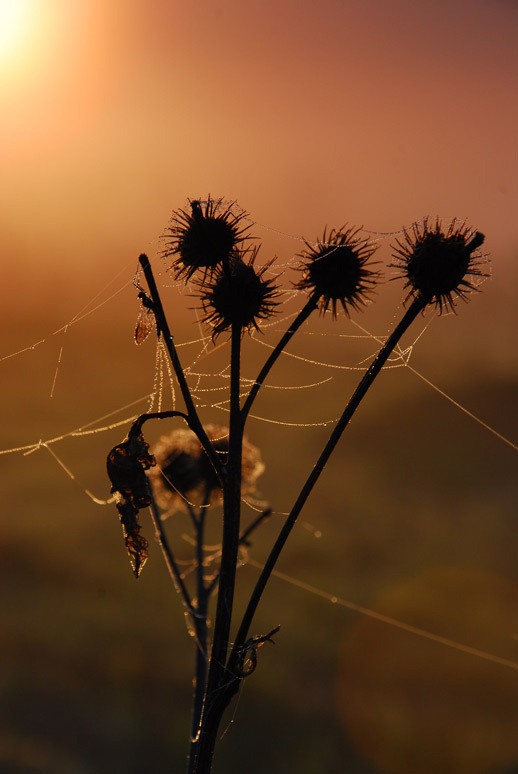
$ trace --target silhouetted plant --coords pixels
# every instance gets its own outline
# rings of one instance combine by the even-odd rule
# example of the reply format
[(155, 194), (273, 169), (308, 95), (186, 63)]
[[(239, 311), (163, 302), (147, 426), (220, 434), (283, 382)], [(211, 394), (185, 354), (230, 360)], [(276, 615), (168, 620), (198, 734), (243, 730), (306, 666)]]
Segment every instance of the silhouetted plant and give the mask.
[[(243, 437), (246, 421), (256, 396), (288, 342), (316, 309), (336, 315), (341, 306), (346, 314), (362, 309), (381, 276), (370, 260), (377, 247), (353, 228), (325, 231), (322, 238), (302, 252), (296, 288), (309, 293), (305, 304), (273, 349), (243, 401), (240, 394), (241, 337), (275, 314), (280, 292), (274, 280), (265, 276), (271, 261), (256, 269), (257, 247), (244, 246), (249, 237), (245, 213), (210, 197), (204, 202), (191, 200), (189, 212), (178, 210), (173, 215), (164, 250), (174, 277), (193, 281), (203, 310), (203, 320), (211, 329), (213, 338), (228, 332), (231, 338), (229, 427), (202, 426), (178, 356), (148, 258), (141, 254), (140, 261), (150, 295), (139, 286), (142, 318), (154, 315), (157, 334), (166, 346), (186, 409), (143, 414), (133, 425), (126, 439), (108, 454), (108, 470), (134, 574), (138, 577), (147, 558), (147, 541), (140, 535), (139, 510), (150, 505), (157, 534), (169, 570), (181, 595), (195, 636), (196, 658), (188, 774), (209, 774), (221, 717), (242, 681), (257, 668), (257, 650), (279, 630), (250, 636), (250, 630), (259, 601), (281, 551), (305, 503), (349, 421), (387, 359), (413, 321), (431, 305), (441, 312), (455, 309), (455, 298), (465, 299), (474, 286), (473, 279), (483, 277), (481, 254), (477, 252), (485, 236), (455, 222), (443, 231), (438, 219), (432, 227), (427, 219), (407, 232), (394, 248), (394, 264), (409, 290), (408, 308), (360, 380), (300, 492), (275, 541), (232, 640), (231, 629), (238, 550), (271, 512), (266, 508), (244, 531), (240, 525), (240, 506), (243, 493), (252, 491), (264, 468), (259, 451)], [(193, 588), (189, 589), (171, 548), (162, 521), (177, 508), (189, 512), (193, 529)], [(207, 556), (204, 540), (206, 510), (217, 502), (223, 504), (222, 550)], [(153, 419), (179, 419), (187, 425), (161, 437), (150, 456), (143, 434), (143, 423)], [(217, 587), (217, 598), (213, 632), (209, 637), (209, 600)], [(137, 326), (136, 339), (139, 344), (152, 327), (148, 319)]]

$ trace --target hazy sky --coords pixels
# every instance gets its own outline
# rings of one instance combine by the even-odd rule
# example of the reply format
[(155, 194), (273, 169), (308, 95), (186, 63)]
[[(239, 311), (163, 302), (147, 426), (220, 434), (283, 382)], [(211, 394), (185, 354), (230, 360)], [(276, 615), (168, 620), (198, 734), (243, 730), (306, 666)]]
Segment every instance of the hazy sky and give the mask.
[[(146, 251), (154, 258), (172, 210), (185, 205), (187, 197), (221, 197), (238, 201), (261, 226), (253, 231), (267, 243), (259, 255), (290, 257), (302, 244), (279, 233), (316, 239), (326, 226), (362, 225), (374, 231), (395, 231), (425, 216), (466, 217), (469, 225), (487, 234), (484, 248), (492, 254), (494, 283), (462, 316), (426, 332), (425, 374), (446, 390), (454, 364), (464, 379), (476, 381), (477, 371), (495, 373), (494, 363), (515, 371), (518, 267), (518, 2), (512, 0), (102, 0), (0, 0), (0, 228), (4, 290), (1, 308), (12, 312), (0, 355), (23, 354), (3, 361), (4, 448), (30, 444), (117, 414), (153, 390), (154, 347), (135, 349), (132, 338), (137, 310), (136, 290), (131, 284), (139, 253)], [(16, 514), (24, 490), (24, 518), (51, 534), (41, 515), (41, 483), (62, 493), (48, 508), (76, 516), (76, 504), (65, 488), (66, 474), (44, 453), (23, 458), (10, 485)], [(77, 439), (65, 463), (103, 499), (109, 493), (103, 465), (109, 443), (103, 434)], [(471, 458), (460, 444), (458, 458), (450, 451), (462, 477), (489, 480), (496, 510), (511, 494), (491, 473), (492, 437), (480, 434)], [(481, 506), (471, 498), (463, 508), (480, 523), (482, 565), (500, 567), (496, 545), (509, 527), (494, 519), (492, 502), (486, 527)], [(503, 396), (498, 406), (468, 401), (470, 408), (506, 435), (513, 410), (510, 388), (496, 380), (492, 396)], [(84, 324), (50, 335), (100, 293), (104, 299), (125, 289)], [(349, 734), (363, 747), (362, 729), (350, 722)], [(391, 306), (379, 334), (387, 331), (397, 318)], [(476, 545), (471, 533), (457, 532), (462, 545)], [(25, 521), (11, 518), (9, 529), (23, 531)], [(92, 503), (84, 497), (84, 518), (90, 520)], [(360, 629), (358, 652), (369, 654)], [(441, 562), (456, 554), (447, 542)], [(382, 245), (380, 261), (389, 259), (388, 244)], [(70, 563), (68, 535), (60, 537)], [(430, 524), (429, 504), (418, 502)], [(190, 320), (189, 339), (200, 335)], [(400, 380), (404, 396), (411, 374)], [(181, 299), (181, 308), (195, 306), (192, 300)], [(173, 307), (179, 297), (171, 293), (166, 300)], [(418, 485), (408, 482), (402, 499)], [(360, 536), (361, 558), (369, 555)], [(102, 451), (88, 453), (90, 441)], [(440, 535), (452, 537), (454, 524)], [(310, 406), (309, 421), (315, 420), (315, 406)], [(302, 447), (297, 435), (293, 455)], [(439, 427), (446, 446), (450, 436)], [(25, 350), (45, 338), (32, 353)]]
[(373, 230), (394, 230), (424, 215), (463, 216), (487, 234), (487, 247), (507, 261), (518, 246), (517, 208), (518, 64), (518, 5), (504, 0), (362, 1), (226, 0), (216, 3), (196, 0), (17, 0), (24, 13), (0, 54), (2, 114), (0, 126), (2, 174), (0, 224), (9, 274), (35, 276), (58, 269), (64, 279), (87, 276), (94, 266), (121, 268), (128, 256), (151, 249), (174, 208), (184, 205), (186, 198), (211, 194), (237, 200), (263, 224), (292, 234), (316, 237), (325, 225), (362, 224)]

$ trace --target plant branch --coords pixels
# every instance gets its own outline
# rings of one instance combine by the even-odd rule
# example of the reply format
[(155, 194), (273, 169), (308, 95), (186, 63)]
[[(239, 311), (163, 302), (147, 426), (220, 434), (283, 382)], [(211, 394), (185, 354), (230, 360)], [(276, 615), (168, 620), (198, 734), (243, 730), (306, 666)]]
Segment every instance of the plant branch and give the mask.
[(189, 419), (189, 426), (194, 431), (208, 456), (215, 470), (222, 481), (225, 476), (225, 469), (218, 457), (202, 425), (197, 412), (183, 371), (165, 315), (148, 256), (142, 253), (139, 258), (150, 292), (157, 326), (157, 335), (162, 335), (177, 379), (181, 390)]
[(289, 341), (300, 327), (317, 307), (320, 295), (315, 292), (311, 295), (309, 299), (277, 344), (266, 361), (252, 386), (241, 411), (242, 419), (244, 423), (254, 401), (268, 374)]
[(279, 556), (300, 512), (345, 429), (360, 403), (396, 345), (411, 324), (426, 305), (426, 301), (419, 296), (412, 303), (395, 329), (381, 349), (361, 380), (334, 429), (318, 460), (307, 479), (292, 509), (283, 526), (260, 575), (244, 614), (229, 660), (228, 668), (231, 672), (236, 667), (240, 648), (246, 640), (254, 615), (267, 582)]
[(272, 508), (267, 508), (258, 515), (243, 532), (239, 539), (239, 546), (247, 543), (249, 537), (252, 533), (265, 519), (269, 518), (272, 512)]
[(156, 412), (141, 414), (133, 423), (128, 434), (128, 438), (131, 440), (139, 436), (141, 432), (143, 424), (150, 419), (161, 419), (179, 417), (183, 418), (190, 427), (189, 418), (184, 412), (174, 410), (172, 411)]
[(241, 491), (241, 476), (243, 423), (241, 418), (239, 392), (240, 384), (241, 326), (233, 323), (231, 347), (230, 397), (229, 445), (227, 475), (223, 483), (223, 528), (221, 561), (213, 640), (202, 720), (196, 752), (196, 761), (193, 770), (200, 774), (209, 772), (211, 764), (218, 727), (223, 712), (227, 704), (226, 696), (229, 677), (226, 667), (227, 654), (229, 643), (239, 542)]
[(177, 590), (181, 595), (185, 605), (195, 624), (197, 617), (197, 612), (193, 605), (191, 598), (180, 572), (172, 551), (170, 547), (156, 503), (151, 495), (151, 503), (150, 507), (153, 523), (155, 527), (159, 543), (162, 550), (167, 567)]
[[(248, 538), (263, 521), (271, 515), (273, 509), (269, 508), (259, 514), (244, 531), (240, 537), (238, 545), (240, 546), (248, 542)], [(212, 580), (207, 588), (209, 595), (219, 580), (219, 572)]]
[[(208, 607), (211, 591), (205, 584), (204, 557), (204, 533), (206, 509), (202, 506), (199, 510), (199, 517), (194, 519), (196, 538), (196, 548), (197, 568), (196, 572), (197, 592), (197, 616), (195, 620), (196, 644), (194, 688), (193, 693), (191, 737), (188, 774), (192, 773), (195, 757), (193, 753), (197, 747), (207, 679), (208, 657), (207, 647), (208, 635)], [(208, 504), (208, 486), (203, 505)]]

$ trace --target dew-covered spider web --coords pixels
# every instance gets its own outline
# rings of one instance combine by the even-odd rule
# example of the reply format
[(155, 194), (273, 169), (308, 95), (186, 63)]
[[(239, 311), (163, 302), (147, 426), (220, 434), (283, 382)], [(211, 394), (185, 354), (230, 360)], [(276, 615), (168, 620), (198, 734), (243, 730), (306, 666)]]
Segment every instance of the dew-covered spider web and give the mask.
[[(59, 327), (11, 351), (5, 342), (0, 368), (10, 368), (9, 380), (20, 362), (20, 389), (30, 389), (42, 406), (53, 406), (52, 432), (30, 436), (30, 427), (25, 427), (23, 436), (2, 446), (0, 457), (18, 457), (20, 467), (35, 455), (49, 454), (65, 478), (75, 481), (78, 498), (85, 496), (97, 505), (113, 509), (108, 480), (102, 490), (89, 465), (83, 468), (81, 448), (93, 437), (102, 438), (105, 451), (125, 436), (131, 424), (141, 413), (182, 408), (182, 401), (163, 341), (151, 328), (142, 333), (140, 347), (134, 348), (135, 325), (147, 325), (139, 294), (146, 287), (134, 257), (114, 276), (103, 276), (99, 290)], [(404, 310), (402, 282), (380, 284), (374, 301), (387, 290), (394, 304), (382, 303), (380, 311), (371, 315), (377, 304), (369, 305), (362, 314), (314, 315), (288, 345), (261, 390), (249, 416), (246, 435), (261, 448), (268, 470), (288, 477), (288, 485), (278, 486), (272, 497), (265, 482), (255, 496), (244, 496), (244, 510), (252, 515), (269, 506), (279, 525), (308, 470), (362, 373), (366, 370)], [(366, 408), (370, 444), (380, 443), (375, 430), (380, 415), (388, 422), (400, 387), (408, 397), (417, 383), (421, 392), (429, 390), (451, 422), (473, 433), (477, 459), (484, 454), (484, 447), (499, 448), (499, 454), (512, 456), (518, 449), (512, 429), (493, 422), (476, 400), (474, 406), (464, 402), (449, 384), (436, 375), (435, 359), (427, 370), (427, 347), (437, 329), (447, 322), (449, 339), (444, 346), (455, 348), (455, 326), (431, 310), (417, 322), (389, 360), (374, 389), (380, 406), (379, 415)], [(203, 421), (226, 425), (229, 408), (229, 338), (224, 334), (214, 340), (203, 321), (194, 285), (175, 281), (164, 262), (158, 242), (150, 246), (152, 264), (176, 346), (194, 401)], [(246, 397), (262, 364), (303, 304), (306, 295), (293, 287), (304, 239), (254, 222), (253, 234), (263, 241), (258, 264), (269, 259), (264, 246), (272, 238), (278, 248), (278, 258), (268, 270), (268, 277), (277, 277), (283, 292), (276, 314), (244, 338), (241, 377), (242, 399)], [(392, 627), (515, 670), (518, 659), (505, 657), (378, 612), (313, 583), (300, 570), (297, 578), (278, 569), (277, 578), (304, 591)], [(98, 336), (103, 330), (99, 350), (112, 348), (115, 353), (113, 368), (105, 356), (100, 365), (102, 379), (108, 379), (113, 389), (103, 396), (104, 410), (99, 411), (100, 395), (93, 397), (80, 386), (97, 366), (92, 349), (85, 362), (78, 363), (75, 355), (89, 335)], [(380, 247), (375, 256), (386, 281), (396, 273), (389, 268), (390, 246), (402, 231), (384, 232), (362, 229), (365, 236)], [(321, 539), (331, 529), (327, 519), (319, 520), (317, 508), (308, 517), (303, 512), (299, 526), (309, 539)], [(383, 430), (396, 447), (405, 445), (408, 426), (395, 415), (392, 430)], [(421, 430), (418, 415), (415, 431), (447, 442), (448, 426), (433, 427), (428, 416)], [(252, 549), (242, 556), (250, 571), (261, 566)], [(66, 418), (75, 413), (78, 421), (63, 427), (58, 407), (67, 405)], [(362, 417), (361, 409), (354, 423), (354, 443), (360, 445)], [(343, 487), (339, 471), (334, 468), (325, 486)], [(289, 466), (300, 457), (301, 461), (295, 472), (279, 473), (280, 462)], [(118, 400), (117, 382), (124, 384), (123, 399)], [(268, 443), (277, 449), (269, 463)], [(185, 563), (185, 574), (193, 572), (193, 563)], [(155, 440), (165, 429), (158, 426), (154, 431)], [(117, 323), (111, 338), (110, 318)], [(440, 347), (432, 344), (434, 359)], [(341, 441), (347, 449), (348, 432)], [(328, 508), (330, 499), (325, 492), (323, 498)], [(285, 438), (287, 451), (279, 452)], [(459, 303), (460, 321), (465, 306)], [(318, 235), (305, 235), (309, 242)], [(119, 345), (119, 335), (127, 338)], [(462, 464), (469, 469), (469, 459)]]

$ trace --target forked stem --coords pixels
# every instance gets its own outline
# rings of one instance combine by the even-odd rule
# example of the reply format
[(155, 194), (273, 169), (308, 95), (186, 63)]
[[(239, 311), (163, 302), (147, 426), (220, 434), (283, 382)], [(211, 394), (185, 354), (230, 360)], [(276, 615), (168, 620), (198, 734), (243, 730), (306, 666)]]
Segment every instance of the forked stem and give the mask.
[(246, 640), (256, 610), (266, 585), (284, 545), (303, 507), (346, 427), (376, 377), (401, 338), (420, 312), (424, 311), (427, 301), (421, 297), (416, 297), (395, 329), (381, 349), (361, 380), (336, 425), (318, 460), (307, 479), (292, 509), (283, 526), (262, 570), (244, 614), (229, 660), (228, 669), (235, 672), (238, 663), (239, 651)]

